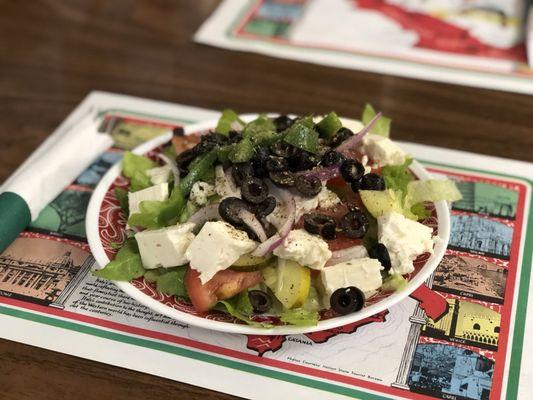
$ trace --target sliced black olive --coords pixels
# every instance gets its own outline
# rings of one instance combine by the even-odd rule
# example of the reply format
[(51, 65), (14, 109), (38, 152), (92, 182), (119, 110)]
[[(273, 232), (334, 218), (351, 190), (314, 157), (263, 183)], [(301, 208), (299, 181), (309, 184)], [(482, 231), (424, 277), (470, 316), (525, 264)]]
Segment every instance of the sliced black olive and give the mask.
[(353, 286), (345, 288), (340, 288), (334, 291), (330, 298), (330, 304), (332, 309), (337, 313), (342, 315), (346, 315), (360, 310), (363, 308), (365, 301), (365, 297), (363, 292), (359, 289)]
[(269, 294), (261, 290), (249, 290), (248, 293), (248, 297), (251, 304), (254, 312), (260, 314), (267, 312), (271, 308), (272, 304), (272, 300)]
[(258, 204), (254, 207), (254, 213), (259, 217), (265, 217), (272, 213), (274, 210), (277, 204), (277, 202), (276, 198), (272, 196), (268, 196), (264, 201)]
[(295, 185), (295, 176), (292, 172), (286, 171), (282, 171), (278, 172), (273, 172), (269, 173), (269, 176), (273, 183), (279, 186), (286, 187), (291, 187)]
[(360, 190), (371, 190), (380, 191), (385, 190), (386, 187), (384, 179), (379, 175), (374, 173), (370, 173), (363, 176), (361, 180)]
[(239, 142), (242, 138), (242, 135), (238, 132), (234, 130), (230, 130), (228, 134), (228, 143), (235, 143)]
[(227, 197), (220, 202), (218, 209), (219, 213), (223, 220), (236, 227), (241, 227), (243, 224), (243, 220), (239, 215), (239, 211), (243, 209), (248, 210), (248, 206), (246, 202), (239, 198), (235, 197)]
[(185, 135), (185, 131), (184, 131), (183, 127), (174, 127), (172, 131), (174, 137), (175, 136), (183, 136)]
[(361, 184), (361, 180), (353, 182), (350, 184), (352, 191), (357, 193), (359, 191)]
[(274, 172), (287, 171), (288, 169), (288, 164), (287, 160), (281, 157), (275, 156), (270, 156), (266, 161), (265, 166), (268, 172)]
[(295, 149), (293, 146), (287, 143), (282, 141), (280, 141), (273, 143), (270, 147), (270, 152), (276, 156), (285, 158), (290, 156), (294, 153)]
[(217, 147), (217, 143), (211, 140), (203, 140), (199, 143), (193, 148), (197, 155), (201, 155), (206, 153)]
[(288, 161), (290, 170), (295, 171), (302, 171), (311, 169), (315, 167), (320, 161), (320, 157), (314, 154), (301, 149), (297, 149), (293, 154), (288, 157)]
[(228, 137), (219, 133), (215, 132), (210, 132), (209, 134), (203, 135), (201, 137), (201, 142), (208, 142), (216, 144), (224, 144), (228, 141)]
[(326, 167), (341, 164), (346, 158), (344, 155), (334, 150), (328, 150), (323, 156), (321, 161), (322, 165)]
[(347, 159), (341, 164), (340, 171), (343, 178), (347, 183), (352, 183), (360, 181), (363, 176), (365, 171), (364, 167), (362, 163), (356, 160), (352, 159)]
[(331, 217), (327, 215), (319, 213), (308, 213), (303, 216), (305, 230), (309, 232), (309, 233), (321, 235), (324, 239), (329, 240), (333, 240), (336, 236), (336, 227), (335, 220)]
[(184, 175), (188, 173), (188, 168), (191, 163), (197, 156), (198, 155), (194, 149), (193, 147), (192, 149), (188, 149), (180, 153), (176, 158), (176, 163), (180, 172), (180, 175)]
[(322, 189), (322, 184), (319, 178), (314, 176), (308, 176), (298, 175), (295, 180), (295, 186), (297, 190), (302, 196), (307, 197), (313, 197), (317, 195)]
[(254, 204), (258, 204), (262, 202), (267, 198), (268, 194), (268, 188), (264, 181), (258, 178), (250, 176), (246, 176), (241, 183), (241, 188), (242, 198), (247, 201)]
[(364, 236), (368, 228), (368, 219), (361, 210), (355, 209), (357, 210), (350, 211), (343, 216), (340, 221), (340, 226), (347, 237), (356, 239)]
[(255, 176), (260, 178), (264, 178), (268, 176), (268, 171), (266, 168), (266, 161), (270, 158), (270, 153), (268, 149), (264, 147), (259, 147), (251, 160), (252, 169)]
[(331, 147), (337, 147), (350, 137), (354, 135), (354, 133), (349, 129), (344, 127), (339, 129), (333, 138), (332, 138), (330, 143)]
[(333, 240), (335, 239), (337, 234), (336, 231), (336, 225), (333, 221), (333, 223), (328, 223), (324, 224), (321, 231), (321, 235), (324, 239), (329, 240)]
[(245, 179), (251, 176), (253, 176), (253, 169), (251, 163), (239, 163), (233, 165), (231, 172), (232, 177), (234, 181), (237, 186), (240, 186)]
[(385, 271), (389, 271), (391, 268), (391, 261), (389, 253), (385, 245), (378, 243), (369, 249), (369, 257), (378, 260), (384, 268)]
[(294, 122), (295, 121), (286, 115), (280, 115), (280, 116), (274, 119), (273, 121), (276, 127), (277, 132), (281, 132), (285, 130), (291, 126)]

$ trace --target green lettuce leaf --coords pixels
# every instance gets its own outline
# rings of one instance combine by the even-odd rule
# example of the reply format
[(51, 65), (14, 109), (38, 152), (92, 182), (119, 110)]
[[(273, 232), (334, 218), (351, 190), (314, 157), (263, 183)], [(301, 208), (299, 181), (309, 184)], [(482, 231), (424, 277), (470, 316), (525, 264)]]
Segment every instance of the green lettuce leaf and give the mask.
[(418, 220), (422, 220), (427, 218), (431, 215), (430, 211), (428, 211), (424, 205), (424, 203), (417, 203), (413, 205), (412, 204), (410, 211), (416, 216)]
[(185, 277), (186, 269), (185, 267), (178, 267), (176, 268), (169, 269), (161, 274), (156, 278), (156, 282), (157, 290), (168, 295), (172, 295), (182, 297), (188, 297), (187, 292), (184, 281)]
[(407, 201), (409, 205), (413, 205), (423, 202), (434, 202), (444, 200), (452, 202), (462, 199), (462, 196), (456, 185), (452, 180), (446, 179), (433, 179), (429, 180), (412, 181), (408, 184), (406, 201)]
[(144, 276), (143, 276), (146, 281), (150, 283), (155, 283), (158, 277), (165, 272), (165, 268), (157, 268), (155, 269), (149, 269), (145, 271)]
[(118, 281), (130, 281), (133, 279), (143, 276), (145, 272), (135, 239), (129, 239), (124, 245), (117, 254), (114, 260), (110, 262), (102, 269), (93, 272), (94, 276), (106, 279)]
[(115, 195), (115, 196), (119, 202), (121, 208), (125, 215), (128, 216), (129, 214), (129, 209), (128, 192), (122, 188), (116, 187), (114, 191)]
[[(242, 293), (229, 299), (225, 300), (219, 302), (215, 308), (220, 311), (224, 311), (228, 313), (234, 317), (248, 324), (248, 325), (267, 329), (273, 327), (271, 323), (259, 322), (250, 319), (250, 314), (248, 310), (242, 308), (241, 299)], [(247, 296), (247, 292), (243, 292)]]
[(281, 313), (280, 319), (283, 323), (299, 326), (315, 326), (318, 322), (318, 318), (319, 316), (317, 311), (307, 311), (301, 308), (285, 310)]
[(128, 220), (128, 225), (150, 229), (156, 229), (172, 225), (178, 222), (179, 215), (180, 215), (185, 204), (185, 199), (179, 187), (176, 187), (172, 192), (168, 200), (162, 201), (142, 201), (139, 205), (140, 213), (132, 214)]
[[(391, 119), (382, 115), (381, 117), (372, 128), (370, 133), (375, 134), (386, 137), (389, 137), (390, 131)], [(366, 125), (374, 118), (377, 113), (371, 105), (367, 103), (363, 111), (361, 119), (363, 124)]]
[(229, 109), (222, 110), (222, 114), (217, 124), (215, 131), (219, 133), (224, 135), (228, 135), (229, 131), (232, 130), (231, 124), (238, 123), (242, 128), (246, 124), (239, 118), (238, 114), (234, 111)]
[(152, 186), (150, 178), (146, 173), (146, 171), (157, 166), (155, 162), (144, 156), (134, 154), (130, 152), (125, 152), (122, 162), (123, 175), (130, 179), (130, 191), (134, 192)]
[(399, 193), (402, 200), (404, 199), (407, 194), (407, 188), (409, 183), (414, 180), (413, 176), (409, 171), (409, 167), (412, 163), (413, 159), (408, 157), (403, 164), (399, 165), (388, 165), (382, 168), (382, 175), (385, 181), (386, 187), (395, 191)]

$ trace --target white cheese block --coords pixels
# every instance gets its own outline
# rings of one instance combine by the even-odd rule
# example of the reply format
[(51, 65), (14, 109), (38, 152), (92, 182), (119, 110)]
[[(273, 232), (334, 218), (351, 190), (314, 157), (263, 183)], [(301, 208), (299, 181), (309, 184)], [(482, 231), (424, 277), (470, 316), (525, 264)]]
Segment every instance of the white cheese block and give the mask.
[(192, 186), (190, 194), (190, 198), (193, 202), (199, 206), (203, 206), (203, 205), (207, 204), (208, 197), (213, 196), (216, 192), (214, 186), (206, 182), (198, 181)]
[(426, 252), (433, 252), (434, 241), (432, 238), (432, 229), (418, 222), (408, 219), (401, 214), (394, 212), (390, 212), (378, 217), (378, 241), (387, 247), (391, 260), (392, 273), (405, 274), (414, 271), (413, 260), (419, 255)]
[(328, 244), (318, 236), (310, 234), (303, 229), (298, 229), (290, 232), (281, 245), (274, 249), (273, 254), (281, 258), (294, 261), (304, 266), (314, 269), (321, 270), (331, 257), (332, 253), (329, 249)]
[(398, 145), (388, 138), (379, 135), (369, 134), (363, 138), (362, 145), (362, 152), (375, 162), (382, 166), (389, 165), (399, 165), (404, 163), (406, 155), (405, 153)]
[(168, 184), (166, 183), (162, 183), (136, 192), (132, 192), (128, 193), (128, 199), (129, 205), (130, 215), (140, 212), (139, 206), (140, 202), (148, 200), (155, 201), (162, 201), (167, 199), (169, 195)]
[(150, 169), (146, 171), (146, 175), (150, 177), (152, 184), (156, 185), (169, 182), (171, 172), (171, 168), (167, 165), (163, 166)]
[(194, 238), (194, 234), (191, 232), (195, 225), (192, 223), (187, 223), (182, 225), (174, 226), (157, 230), (146, 230), (135, 234), (135, 238), (137, 242), (143, 265), (147, 269), (153, 269), (161, 267), (166, 268), (184, 265), (188, 263), (185, 253), (191, 242)]
[(200, 273), (200, 279), (203, 284), (209, 281), (217, 272), (228, 268), (242, 255), (251, 252), (257, 247), (257, 243), (248, 238), (247, 234), (222, 221), (206, 222), (200, 231), (191, 243), (186, 252), (186, 256), (190, 263), (191, 267)]
[(323, 188), (317, 197), (318, 199), (318, 205), (320, 208), (327, 209), (332, 208), (339, 204), (341, 201), (339, 197), (333, 192), (329, 190), (326, 186), (323, 186)]
[(352, 286), (356, 287), (366, 294), (370, 294), (375, 290), (381, 287), (382, 283), (381, 271), (382, 267), (378, 260), (366, 257), (360, 258), (337, 264), (324, 268), (321, 272), (321, 278), (324, 290), (324, 305), (329, 304), (329, 299), (334, 291), (340, 288), (346, 288)]

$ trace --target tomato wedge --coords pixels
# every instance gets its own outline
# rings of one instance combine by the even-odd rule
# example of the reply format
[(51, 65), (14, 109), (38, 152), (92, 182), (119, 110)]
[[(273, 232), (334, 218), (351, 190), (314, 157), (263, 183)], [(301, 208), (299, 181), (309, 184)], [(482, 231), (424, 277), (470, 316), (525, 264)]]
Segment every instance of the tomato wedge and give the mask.
[(205, 312), (210, 310), (219, 301), (232, 297), (246, 289), (259, 283), (263, 280), (261, 273), (257, 271), (251, 272), (239, 272), (228, 269), (217, 272), (211, 280), (204, 284), (201, 283), (198, 271), (189, 267), (186, 273), (185, 282), (188, 294), (195, 309), (200, 312)]

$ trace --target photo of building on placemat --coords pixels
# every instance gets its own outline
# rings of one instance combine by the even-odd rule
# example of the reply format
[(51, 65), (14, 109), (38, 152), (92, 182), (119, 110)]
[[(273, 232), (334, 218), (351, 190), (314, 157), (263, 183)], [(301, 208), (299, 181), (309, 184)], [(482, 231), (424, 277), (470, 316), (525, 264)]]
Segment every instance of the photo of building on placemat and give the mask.
[(503, 222), (477, 215), (459, 215), (455, 214), (451, 216), (451, 231), (449, 243), (449, 248), (484, 255), (490, 257), (494, 257), (508, 259), (509, 257), (513, 232), (513, 228)]
[(501, 317), (499, 312), (480, 304), (465, 300), (456, 298), (448, 298), (447, 301), (449, 305), (447, 313), (437, 321), (433, 321), (430, 317), (426, 317), (426, 324), (422, 326), (421, 334), (424, 336), (432, 337), (453, 342), (474, 346), (491, 350), (497, 350), (500, 328)]
[(25, 232), (0, 255), (0, 295), (39, 304), (61, 307), (75, 287), (88, 272), (94, 262), (87, 245), (72, 241), (42, 234), (30, 232)]
[(33, 231), (76, 240), (81, 240), (85, 241), (86, 236), (85, 227), (85, 218), (88, 205), (92, 193), (91, 189), (80, 187), (71, 186), (64, 191), (49, 204), (45, 207), (36, 220), (31, 223), (29, 229)]
[(454, 210), (466, 211), (486, 215), (514, 220), (516, 216), (516, 207), (518, 199), (518, 192), (497, 185), (481, 182), (465, 182), (457, 181), (456, 184), (463, 197), (461, 200), (454, 202), (452, 206)]
[(412, 368), (409, 377), (409, 386), (412, 391), (440, 398), (457, 400), (464, 399), (489, 400), (491, 390), (494, 366), (494, 361), (475, 351), (451, 345), (435, 343), (418, 344), (414, 357)]
[(507, 276), (507, 268), (481, 258), (463, 255), (449, 254), (444, 256), (434, 274), (433, 288), (437, 290), (475, 299), (503, 304), (504, 295)]

